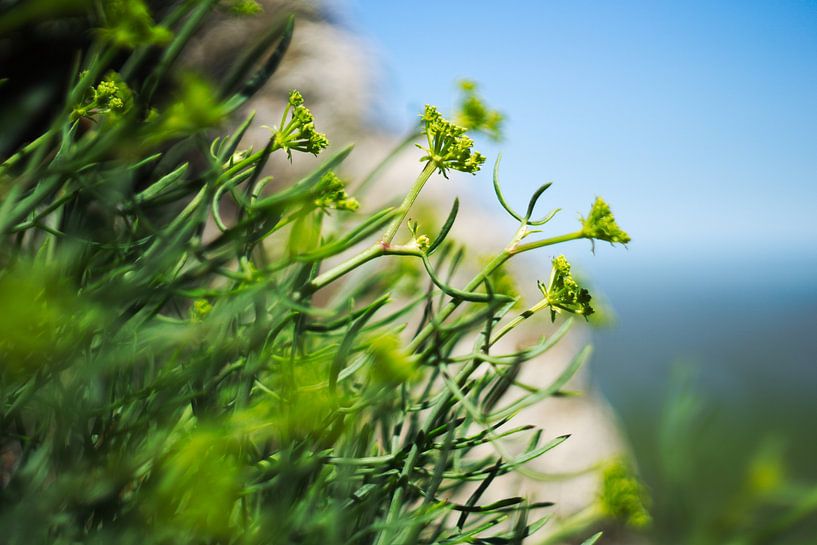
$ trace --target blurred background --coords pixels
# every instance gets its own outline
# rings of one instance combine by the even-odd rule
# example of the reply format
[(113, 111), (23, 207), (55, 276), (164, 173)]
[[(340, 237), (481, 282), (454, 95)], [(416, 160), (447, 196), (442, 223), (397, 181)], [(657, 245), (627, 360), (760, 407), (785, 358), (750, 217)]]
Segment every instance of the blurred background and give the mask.
[[(376, 122), (406, 133), (424, 104), (453, 104), (458, 76), (476, 80), (484, 97), (507, 116), (503, 143), (479, 142), (491, 161), (502, 151), (501, 177), (508, 199), (520, 207), (539, 184), (552, 180), (551, 201), (565, 208), (550, 227), (555, 233), (573, 229), (577, 213), (585, 213), (597, 192), (606, 198), (633, 241), (625, 251), (579, 241), (564, 250), (607, 300), (616, 317), (614, 326), (593, 332), (596, 349), (591, 368), (592, 381), (614, 407), (654, 495), (685, 493), (672, 487), (673, 474), (689, 470), (697, 477), (685, 485), (711, 496), (713, 515), (700, 497), (689, 500), (705, 519), (722, 517), (729, 496), (745, 494), (737, 482), (756, 470), (793, 483), (814, 482), (817, 470), (817, 174), (817, 2), (538, 2), (337, 0), (333, 5), (336, 16), (367, 42), (380, 74), (378, 100), (371, 110)], [(456, 181), (488, 202), (493, 200), (489, 168), (475, 177)], [(511, 232), (513, 226), (492, 219), (490, 224)], [(543, 271), (550, 256), (539, 255)]]
[[(280, 111), (280, 101), (291, 87), (310, 89), (320, 127), (333, 137), (347, 130), (357, 141), (398, 139), (411, 131), (426, 102), (450, 111), (458, 97), (456, 81), (464, 77), (479, 83), (479, 93), (506, 116), (503, 142), (477, 141), (490, 163), (502, 152), (501, 180), (507, 198), (519, 209), (542, 182), (553, 181), (541, 207), (560, 205), (564, 209), (546, 228), (553, 234), (572, 231), (597, 194), (604, 197), (634, 241), (625, 250), (579, 240), (561, 248), (614, 316), (613, 324), (592, 330), (595, 352), (590, 368), (592, 385), (612, 406), (652, 497), (651, 511), (661, 543), (717, 544), (812, 543), (817, 541), (817, 200), (817, 0), (686, 2), (487, 1), (269, 0), (262, 3), (302, 10), (295, 39), (322, 39), (320, 55), (296, 43), (287, 56), (300, 71), (282, 66), (280, 83), (258, 101), (259, 111)], [(215, 26), (189, 55), (191, 64), (210, 65), (215, 52), (231, 63), (237, 42), (261, 32), (268, 19)], [(475, 177), (461, 176), (445, 187), (485, 202), (485, 210), (497, 210), (488, 167)], [(505, 240), (516, 228), (511, 220), (493, 213), (481, 225), (485, 240)], [(552, 256), (541, 252), (529, 266), (546, 276)], [(31, 110), (41, 110), (50, 99), (45, 95)], [(363, 73), (377, 76), (374, 92)], [(31, 59), (46, 57), (30, 48)]]

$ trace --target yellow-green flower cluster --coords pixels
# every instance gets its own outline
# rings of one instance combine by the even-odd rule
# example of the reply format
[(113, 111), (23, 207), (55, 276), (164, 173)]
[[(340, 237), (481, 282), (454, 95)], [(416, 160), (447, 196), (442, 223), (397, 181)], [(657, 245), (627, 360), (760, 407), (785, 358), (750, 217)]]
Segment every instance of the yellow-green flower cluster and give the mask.
[(490, 109), (476, 92), (477, 88), (476, 83), (470, 80), (461, 80), (458, 85), (464, 94), (455, 118), (459, 125), (470, 131), (480, 131), (495, 140), (500, 140), (502, 136), (502, 124), (504, 117), (500, 112)]
[(427, 136), (428, 148), (417, 146), (428, 153), (421, 159), (433, 162), (443, 176), (447, 177), (447, 171), (451, 169), (472, 174), (477, 172), (485, 161), (485, 157), (478, 152), (472, 151), (473, 143), (472, 139), (465, 135), (466, 129), (443, 118), (434, 106), (427, 105), (421, 119), (424, 125), (423, 133)]
[(199, 299), (193, 302), (190, 313), (191, 315), (191, 320), (194, 322), (200, 322), (204, 320), (212, 311), (213, 307), (211, 303), (205, 299)]
[(618, 226), (609, 206), (601, 197), (597, 197), (591, 208), (589, 215), (582, 219), (583, 226), (582, 231), (585, 237), (593, 239), (616, 243), (626, 244), (631, 240), (630, 236)]
[(304, 99), (299, 91), (293, 89), (289, 96), (288, 103), (282, 118), (281, 128), (277, 129), (274, 136), (274, 145), (278, 148), (286, 150), (289, 159), (293, 150), (310, 153), (316, 155), (328, 146), (328, 140), (324, 134), (317, 131), (315, 127), (313, 114), (304, 104)]
[(255, 0), (231, 0), (224, 3), (225, 6), (232, 14), (242, 16), (248, 16), (255, 15), (263, 11), (262, 6)]
[(152, 45), (165, 43), (171, 39), (172, 33), (166, 28), (155, 24), (149, 9), (143, 0), (110, 0), (104, 3), (105, 26), (100, 32), (104, 38), (118, 46), (132, 48), (142, 45)]
[(548, 286), (541, 282), (537, 283), (551, 309), (551, 319), (554, 320), (557, 313), (563, 311), (587, 317), (593, 314), (594, 310), (590, 304), (592, 298), (587, 289), (580, 287), (572, 275), (570, 264), (564, 256), (560, 255), (552, 260), (552, 268)]
[(619, 460), (609, 463), (604, 469), (602, 475), (602, 484), (599, 497), (602, 510), (606, 515), (620, 520), (632, 527), (640, 528), (649, 525), (651, 518), (644, 505), (647, 498), (644, 488), (625, 463)]
[(329, 170), (321, 179), (320, 184), (321, 192), (319, 197), (315, 199), (314, 204), (321, 209), (334, 209), (344, 211), (356, 211), (359, 207), (359, 202), (345, 191), (345, 182), (333, 172)]
[(422, 234), (415, 237), (415, 242), (418, 248), (422, 252), (426, 252), (431, 245), (431, 240), (426, 234)]
[(106, 76), (106, 78), (95, 87), (91, 87), (83, 104), (75, 108), (71, 115), (73, 119), (84, 117), (88, 117), (96, 114), (117, 113), (123, 113), (128, 109), (132, 102), (132, 95), (127, 86), (116, 73), (112, 72)]
[(417, 377), (418, 371), (416, 366), (404, 349), (398, 336), (393, 334), (387, 334), (372, 339), (370, 345), (372, 360), (370, 373), (373, 379), (380, 384), (400, 384), (413, 379)]

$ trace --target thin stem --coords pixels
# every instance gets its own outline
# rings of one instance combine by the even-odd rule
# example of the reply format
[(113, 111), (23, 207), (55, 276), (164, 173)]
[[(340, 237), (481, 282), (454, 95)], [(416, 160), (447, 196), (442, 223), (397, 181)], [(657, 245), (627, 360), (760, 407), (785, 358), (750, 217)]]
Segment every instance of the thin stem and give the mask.
[(359, 254), (338, 265), (319, 275), (306, 285), (304, 289), (305, 293), (312, 293), (332, 282), (363, 264), (385, 253), (385, 249), (381, 244), (376, 244)]
[(604, 516), (597, 506), (592, 505), (576, 513), (562, 521), (559, 529), (539, 543), (539, 545), (554, 545), (558, 543), (562, 543), (566, 540), (572, 538), (587, 531), (591, 527), (596, 525), (604, 519)]
[[(472, 279), (463, 291), (473, 291), (477, 288), (495, 271), (513, 256), (534, 249), (557, 244), (567, 241), (584, 238), (584, 234), (580, 231), (520, 245), (519, 242), (526, 232), (527, 226), (523, 224), (513, 239), (510, 245), (485, 266), (483, 270)], [(436, 324), (430, 323), (417, 335), (409, 345), (408, 349), (413, 352), (433, 334)], [(435, 321), (440, 323), (453, 313), (462, 301), (458, 299), (452, 299), (444, 308), (440, 310)]]
[(2, 163), (0, 163), (0, 171), (11, 168), (27, 155), (40, 146), (45, 143), (47, 143), (51, 136), (51, 133), (47, 132), (45, 133), (23, 147), (7, 159)]
[(518, 245), (510, 250), (512, 254), (517, 254), (526, 252), (531, 250), (564, 242), (585, 238), (585, 235), (582, 230), (559, 236), (532, 242), (525, 244)]
[(398, 209), (399, 213), (390, 224), (381, 239), (381, 243), (386, 246), (390, 244), (396, 234), (414, 202), (425, 184), (437, 168), (436, 162), (429, 161), (414, 183)]
[[(513, 255), (506, 249), (489, 262), (481, 272), (475, 276), (463, 290), (469, 292), (475, 290), (492, 273), (505, 263)], [(412, 341), (408, 346), (409, 352), (414, 352), (434, 331), (436, 325), (432, 323), (427, 325)], [(461, 302), (459, 299), (452, 299), (437, 315), (435, 321), (440, 322), (444, 320), (454, 312)]]
[(419, 255), (417, 248), (411, 244), (403, 246), (392, 246), (391, 243), (410, 209), (425, 184), (436, 169), (436, 164), (429, 161), (414, 183), (412, 187), (397, 210), (397, 215), (388, 227), (379, 241), (361, 253), (336, 266), (315, 278), (305, 286), (304, 293), (312, 293), (332, 282), (363, 264), (377, 257), (388, 254), (393, 255)]
[(490, 342), (489, 346), (493, 346), (498, 341), (522, 322), (537, 312), (544, 309), (548, 306), (548, 301), (545, 299), (542, 300), (509, 322), (499, 330)]
[(419, 458), (419, 446), (415, 443), (411, 448), (401, 471), (397, 489), (394, 491), (384, 523), (384, 527), (375, 542), (375, 545), (386, 544), (390, 543), (391, 530), (391, 526), (398, 517), (402, 506), (402, 502), (405, 491), (405, 485), (408, 481), (408, 477), (413, 470)]

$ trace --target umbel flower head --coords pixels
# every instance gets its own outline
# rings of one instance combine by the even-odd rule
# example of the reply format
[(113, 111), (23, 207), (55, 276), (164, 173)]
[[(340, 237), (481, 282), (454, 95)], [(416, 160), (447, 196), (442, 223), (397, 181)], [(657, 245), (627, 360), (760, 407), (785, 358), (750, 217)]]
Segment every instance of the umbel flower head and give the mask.
[(106, 26), (100, 30), (101, 36), (117, 46), (131, 48), (144, 45), (154, 45), (167, 43), (172, 37), (172, 33), (167, 28), (155, 24), (147, 4), (142, 0), (109, 0), (103, 4), (106, 21)]
[(242, 16), (248, 16), (255, 15), (262, 12), (263, 10), (262, 6), (255, 0), (230, 0), (225, 2), (225, 6), (232, 14)]
[(276, 130), (273, 139), (276, 147), (286, 150), (288, 156), (291, 161), (291, 154), (292, 150), (311, 153), (317, 155), (328, 146), (328, 140), (324, 134), (317, 131), (315, 127), (313, 114), (304, 104), (304, 99), (299, 91), (293, 89), (289, 96), (288, 103), (283, 114), (280, 128)]
[(597, 197), (592, 206), (587, 218), (582, 218), (582, 222), (583, 226), (582, 231), (585, 237), (593, 239), (616, 243), (626, 244), (631, 240), (630, 236), (624, 231), (617, 224), (609, 206), (601, 197)]
[(345, 182), (333, 172), (329, 171), (320, 179), (320, 194), (314, 201), (315, 206), (324, 210), (333, 209), (344, 211), (355, 211), (360, 207), (359, 202), (345, 191)]
[(651, 518), (645, 506), (649, 499), (643, 486), (628, 466), (621, 460), (614, 460), (607, 464), (602, 473), (602, 484), (599, 496), (600, 507), (605, 514), (622, 521), (629, 526), (637, 528), (642, 528), (650, 524)]
[(131, 91), (118, 74), (114, 72), (109, 72), (104, 80), (95, 87), (90, 88), (82, 104), (74, 109), (72, 113), (72, 119), (84, 117), (90, 117), (97, 114), (122, 114), (131, 106), (133, 99)]
[(428, 153), (421, 160), (433, 162), (442, 174), (447, 178), (447, 171), (450, 169), (473, 174), (477, 172), (485, 161), (485, 157), (478, 152), (472, 151), (473, 141), (465, 135), (466, 129), (444, 119), (434, 106), (426, 105), (421, 119), (424, 125), (423, 132), (427, 137), (428, 143), (428, 148), (417, 145)]
[(470, 80), (463, 80), (458, 83), (463, 95), (455, 119), (457, 124), (470, 131), (478, 131), (485, 134), (496, 141), (501, 140), (502, 136), (502, 123), (505, 117), (499, 112), (489, 108), (477, 93), (477, 84)]
[(538, 281), (538, 286), (545, 298), (551, 311), (551, 319), (555, 320), (556, 314), (561, 311), (565, 311), (587, 317), (594, 313), (594, 309), (590, 306), (591, 296), (587, 289), (581, 288), (571, 274), (571, 266), (562, 254), (552, 260), (552, 269), (548, 285)]

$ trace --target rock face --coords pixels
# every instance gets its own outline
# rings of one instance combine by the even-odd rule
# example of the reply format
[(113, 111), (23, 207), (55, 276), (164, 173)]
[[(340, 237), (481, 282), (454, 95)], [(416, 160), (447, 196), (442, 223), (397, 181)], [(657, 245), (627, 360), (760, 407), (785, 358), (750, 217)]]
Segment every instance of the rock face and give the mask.
[[(314, 113), (319, 130), (327, 134), (334, 148), (353, 142), (356, 150), (344, 164), (343, 173), (351, 179), (362, 178), (403, 138), (371, 124), (370, 108), (375, 102), (374, 62), (363, 41), (327, 17), (318, 3), (293, 0), (263, 0), (264, 14), (248, 18), (219, 17), (201, 34), (188, 53), (186, 63), (217, 78), (229, 65), (236, 53), (277, 22), (277, 14), (294, 12), (297, 16), (296, 29), (291, 46), (278, 71), (267, 86), (244, 109), (256, 112), (256, 121), (248, 139), (258, 149), (266, 143), (270, 133), (260, 125), (275, 125), (291, 88), (300, 90)], [(559, 518), (580, 511), (595, 500), (599, 482), (597, 471), (585, 471), (620, 451), (621, 444), (611, 413), (603, 401), (591, 393), (578, 397), (550, 399), (520, 414), (515, 421), (519, 425), (530, 423), (543, 428), (549, 438), (568, 433), (572, 438), (532, 464), (532, 469), (554, 477), (543, 482), (517, 477), (515, 481), (502, 481), (513, 493), (556, 502), (555, 512)], [(500, 249), (507, 241), (511, 230), (485, 229), (486, 225), (500, 225), (498, 208), (488, 212), (472, 191), (461, 191), (459, 195), (463, 205), (452, 235), (471, 247), (484, 248), (484, 254)], [(400, 196), (418, 171), (419, 150), (411, 148), (387, 168), (364, 200), (363, 204), (388, 202)], [(569, 360), (587, 341), (586, 331), (577, 330), (540, 361), (530, 362), (519, 378), (529, 384), (546, 386), (555, 378)], [(421, 200), (441, 214), (446, 214), (457, 190), (472, 179), (427, 184)], [(280, 183), (311, 170), (318, 160), (298, 154), (291, 165), (280, 155), (269, 163), (270, 172)], [(567, 387), (571, 390), (587, 391), (586, 375), (580, 375)], [(535, 339), (510, 336), (504, 343), (507, 349)], [(539, 337), (543, 330), (534, 325), (524, 328)], [(516, 263), (517, 272), (524, 272), (525, 262)], [(533, 278), (537, 276), (529, 272), (518, 277)], [(543, 320), (540, 327), (549, 327)], [(559, 474), (573, 474), (565, 478)]]

